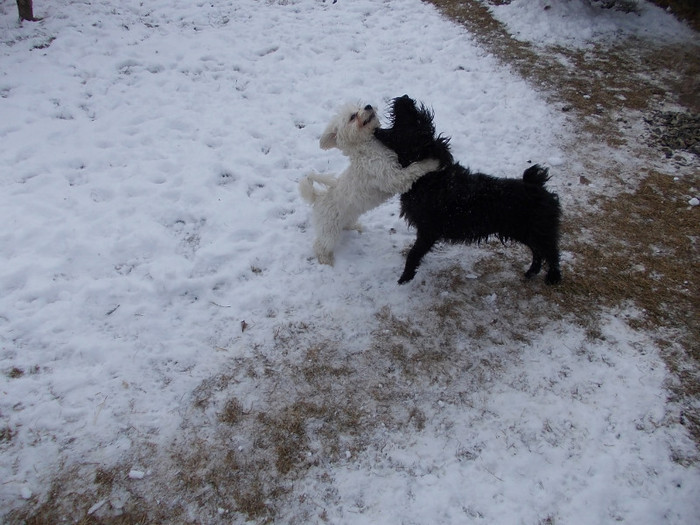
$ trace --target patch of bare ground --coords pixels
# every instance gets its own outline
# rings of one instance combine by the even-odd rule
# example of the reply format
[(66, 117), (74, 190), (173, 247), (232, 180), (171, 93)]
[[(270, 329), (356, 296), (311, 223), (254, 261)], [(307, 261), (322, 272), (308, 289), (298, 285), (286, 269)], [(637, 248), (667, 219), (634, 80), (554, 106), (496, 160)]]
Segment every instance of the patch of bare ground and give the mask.
[[(626, 39), (581, 50), (558, 47), (535, 48), (510, 36), (502, 25), (492, 17), (487, 6), (476, 0), (431, 0), (443, 13), (464, 25), (480, 44), (540, 90), (550, 103), (566, 113), (576, 132), (567, 152), (583, 169), (579, 179), (584, 187), (594, 182), (606, 188), (605, 192), (585, 191), (579, 205), (566, 206), (561, 247), (574, 256), (561, 286), (541, 292), (563, 312), (573, 314), (593, 332), (601, 307), (637, 306), (644, 313), (637, 326), (656, 334), (667, 364), (679, 380), (670, 387), (674, 399), (685, 405), (684, 420), (700, 445), (700, 415), (697, 410), (700, 386), (700, 272), (696, 271), (700, 253), (699, 209), (688, 205), (690, 198), (697, 195), (700, 187), (699, 160), (700, 44), (669, 45), (634, 39)], [(675, 1), (675, 5), (697, 24), (697, 10)], [(607, 148), (615, 158), (599, 154)]]
[[(275, 336), (281, 356), (272, 361), (262, 352), (233, 362), (227, 371), (203, 381), (182, 406), (187, 413), (177, 437), (165, 453), (139, 446), (137, 455), (109, 469), (87, 465), (70, 467), (55, 480), (48, 499), (34, 508), (11, 513), (10, 523), (44, 524), (68, 522), (81, 524), (230, 523), (281, 523), (298, 524), (330, 522), (327, 510), (342, 504), (334, 482), (335, 470), (362, 457), (371, 459), (403, 434), (424, 430), (428, 413), (433, 413), (438, 403), (470, 403), (502, 371), (502, 363), (518, 353), (476, 342), (470, 351), (453, 351), (463, 333), (483, 334), (491, 320), (469, 304), (477, 302), (482, 290), (458, 299), (460, 308), (472, 311), (476, 320), (457, 314), (456, 304), (446, 301), (443, 309), (423, 316), (420, 322), (396, 317), (387, 306), (377, 311), (371, 346), (358, 352), (349, 352), (346, 340), (317, 340), (315, 326), (280, 324)], [(150, 465), (137, 480), (129, 475), (135, 465)], [(437, 278), (461, 280), (457, 271)]]

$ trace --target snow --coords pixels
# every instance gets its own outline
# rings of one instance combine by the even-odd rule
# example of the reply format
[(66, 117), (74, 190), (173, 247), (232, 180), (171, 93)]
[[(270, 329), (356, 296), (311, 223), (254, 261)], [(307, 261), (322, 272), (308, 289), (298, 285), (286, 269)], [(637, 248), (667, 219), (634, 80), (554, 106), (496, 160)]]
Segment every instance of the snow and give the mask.
[[(575, 0), (513, 0), (507, 3), (490, 6), (491, 13), (507, 27), (510, 33), (517, 39), (540, 45), (557, 45), (576, 48), (585, 48), (600, 43), (611, 42), (621, 36), (631, 36), (649, 39), (659, 42), (683, 42), (694, 38), (693, 31), (687, 25), (671, 16), (666, 16), (662, 8), (644, 0), (631, 0), (627, 2), (633, 9), (602, 9), (599, 2)], [(617, 2), (621, 5), (626, 2)]]
[[(335, 267), (319, 266), (313, 258), (310, 210), (297, 194), (297, 180), (308, 171), (341, 172), (347, 161), (338, 151), (320, 151), (317, 139), (338, 105), (356, 99), (386, 108), (390, 99), (406, 93), (433, 106), (439, 131), (451, 136), (455, 157), (471, 167), (501, 176), (516, 176), (532, 161), (551, 165), (555, 191), (576, 191), (564, 146), (571, 133), (560, 112), (478, 46), (464, 30), (421, 1), (230, 0), (212, 3), (177, 0), (89, 2), (62, 0), (34, 5), (41, 22), (18, 24), (13, 1), (0, 4), (0, 247), (0, 423), (12, 436), (0, 444), (0, 513), (46, 498), (53, 478), (70, 465), (127, 465), (123, 476), (145, 485), (158, 471), (138, 449), (146, 442), (164, 454), (183, 430), (196, 425), (192, 402), (198, 388), (225, 373), (241, 378), (228, 386), (248, 411), (284, 403), (301, 389), (289, 375), (304, 358), (304, 349), (320, 341), (338, 342), (334, 359), (356, 365), (358, 390), (393, 389), (389, 352), (371, 352), (384, 308), (406, 323), (439, 299), (466, 301), (465, 323), (496, 319), (508, 296), (502, 289), (466, 298), (435, 289), (435, 273), (460, 259), (470, 281), (479, 282), (478, 249), (451, 249), (428, 256), (414, 284), (396, 285), (413, 232), (399, 218), (396, 198), (363, 217), (364, 233), (347, 232), (337, 250)], [(698, 471), (672, 460), (674, 453), (690, 454), (694, 446), (666, 400), (669, 377), (651, 336), (631, 329), (628, 311), (605, 316), (597, 340), (567, 319), (545, 324), (528, 341), (504, 344), (507, 323), (496, 324), (486, 339), (474, 339), (466, 332), (448, 339), (463, 370), (442, 370), (433, 380), (413, 378), (411, 401), (426, 415), (425, 428), (378, 426), (367, 448), (342, 448), (339, 460), (320, 462), (331, 473), (334, 499), (321, 497), (327, 487), (310, 473), (295, 489), (325, 509), (330, 523), (536, 523), (549, 517), (563, 523), (688, 523), (700, 513)], [(648, 36), (684, 35), (670, 16), (645, 4), (642, 17), (575, 6), (576, 2), (514, 2), (493, 9), (517, 36), (527, 32), (536, 42), (578, 45), (619, 31)], [(264, 366), (280, 381), (244, 378), (238, 363)], [(123, 508), (122, 494), (86, 506), (88, 515)], [(202, 522), (232, 515), (236, 505), (199, 510)], [(240, 434), (231, 446), (246, 454), (254, 437)], [(281, 518), (290, 523), (298, 510), (291, 498)], [(410, 404), (397, 401), (394, 407), (369, 406), (368, 410), (402, 411)], [(515, 272), (505, 287), (521, 285)], [(216, 436), (216, 428), (206, 427), (200, 435)]]
[(129, 472), (128, 477), (131, 479), (142, 479), (145, 477), (146, 473), (142, 471), (134, 469), (133, 469)]

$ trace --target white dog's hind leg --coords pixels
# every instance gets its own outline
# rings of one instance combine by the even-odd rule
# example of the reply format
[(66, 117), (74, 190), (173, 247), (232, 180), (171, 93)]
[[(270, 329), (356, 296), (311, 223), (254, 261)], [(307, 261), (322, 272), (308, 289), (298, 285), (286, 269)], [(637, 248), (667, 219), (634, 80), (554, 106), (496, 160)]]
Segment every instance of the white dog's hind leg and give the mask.
[(342, 232), (344, 222), (344, 218), (330, 200), (334, 193), (330, 193), (314, 207), (314, 218), (316, 233), (316, 238), (314, 242), (314, 250), (319, 262), (322, 264), (334, 265), (334, 251)]
[(334, 266), (334, 255), (333, 250), (328, 248), (327, 243), (323, 242), (322, 238), (317, 238), (314, 243), (314, 251), (319, 263)]
[(316, 206), (314, 210), (314, 216), (317, 234), (314, 244), (314, 249), (320, 263), (325, 264), (333, 265), (334, 261), (334, 250), (341, 236), (343, 230), (354, 229), (361, 231), (361, 227), (357, 221), (358, 217), (357, 211), (345, 209), (341, 211), (334, 205), (329, 205), (329, 201), (328, 197), (337, 197), (337, 189), (327, 195), (320, 204)]

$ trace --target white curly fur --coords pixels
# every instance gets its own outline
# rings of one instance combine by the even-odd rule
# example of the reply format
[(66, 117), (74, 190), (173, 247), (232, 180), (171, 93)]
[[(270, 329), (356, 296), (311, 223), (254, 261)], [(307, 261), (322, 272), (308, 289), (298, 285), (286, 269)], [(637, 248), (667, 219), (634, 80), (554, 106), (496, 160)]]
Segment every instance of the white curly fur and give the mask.
[[(438, 168), (438, 160), (430, 159), (414, 163), (402, 169), (394, 152), (381, 144), (374, 136), (374, 131), (380, 125), (374, 108), (370, 105), (345, 104), (327, 126), (320, 139), (320, 148), (325, 149), (337, 148), (350, 159), (350, 165), (338, 176), (310, 173), (300, 181), (299, 188), (302, 198), (313, 205), (313, 216), (316, 233), (314, 251), (320, 263), (332, 265), (334, 261), (334, 249), (343, 229), (361, 229), (356, 222), (360, 215), (384, 202), (394, 194), (406, 192), (419, 177)], [(314, 182), (325, 186), (325, 191), (314, 188)]]

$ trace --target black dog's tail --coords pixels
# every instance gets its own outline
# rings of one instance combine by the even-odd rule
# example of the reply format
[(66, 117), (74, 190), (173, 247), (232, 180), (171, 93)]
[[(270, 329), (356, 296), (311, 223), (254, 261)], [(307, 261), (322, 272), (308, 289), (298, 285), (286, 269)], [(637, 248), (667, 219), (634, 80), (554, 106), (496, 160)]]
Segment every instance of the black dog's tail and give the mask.
[(531, 184), (543, 187), (550, 178), (548, 174), (548, 168), (542, 168), (539, 164), (535, 164), (529, 168), (524, 171), (523, 176), (523, 181), (527, 184)]

